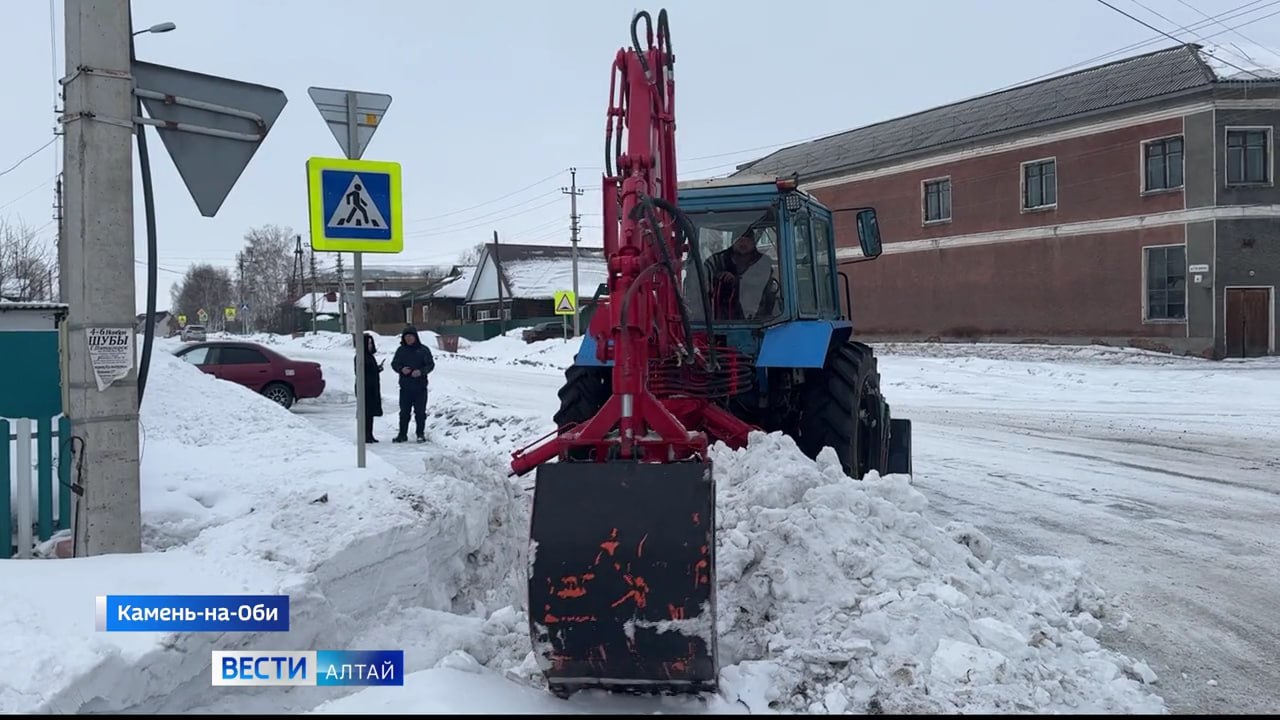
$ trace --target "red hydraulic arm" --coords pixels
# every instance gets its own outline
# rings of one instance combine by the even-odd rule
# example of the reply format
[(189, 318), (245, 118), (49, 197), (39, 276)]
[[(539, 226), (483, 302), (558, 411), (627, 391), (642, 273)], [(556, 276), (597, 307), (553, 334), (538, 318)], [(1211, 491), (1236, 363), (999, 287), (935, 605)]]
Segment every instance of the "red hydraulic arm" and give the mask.
[[(591, 448), (597, 461), (615, 459), (671, 462), (704, 457), (709, 435), (737, 447), (745, 444), (751, 427), (706, 398), (676, 395), (658, 398), (649, 387), (651, 361), (676, 357), (693, 364), (701, 360), (690, 355), (695, 339), (681, 305), (682, 254), (687, 244), (677, 231), (677, 175), (676, 171), (673, 57), (665, 9), (659, 12), (656, 45), (649, 13), (639, 12), (632, 23), (632, 50), (620, 49), (614, 61), (606, 129), (606, 171), (602, 179), (604, 248), (608, 271), (608, 302), (598, 309), (589, 330), (597, 341), (597, 358), (612, 362), (612, 395), (592, 419), (567, 429), (539, 444), (513, 453), (512, 472), (520, 476), (574, 448)], [(636, 27), (644, 20), (647, 49), (641, 49)], [(609, 159), (613, 149), (616, 171)]]

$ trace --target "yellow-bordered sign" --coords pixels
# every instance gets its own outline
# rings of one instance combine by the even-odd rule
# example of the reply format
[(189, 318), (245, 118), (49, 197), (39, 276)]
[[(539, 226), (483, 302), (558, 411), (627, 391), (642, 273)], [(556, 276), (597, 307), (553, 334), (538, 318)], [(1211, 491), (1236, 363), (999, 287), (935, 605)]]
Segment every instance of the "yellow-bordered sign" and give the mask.
[(404, 247), (403, 213), (400, 163), (314, 157), (307, 160), (307, 168), (311, 245), (315, 251), (336, 252), (400, 253)]
[(574, 315), (576, 304), (576, 296), (572, 291), (566, 290), (560, 290), (555, 292), (554, 297), (554, 302), (555, 314), (560, 315)]

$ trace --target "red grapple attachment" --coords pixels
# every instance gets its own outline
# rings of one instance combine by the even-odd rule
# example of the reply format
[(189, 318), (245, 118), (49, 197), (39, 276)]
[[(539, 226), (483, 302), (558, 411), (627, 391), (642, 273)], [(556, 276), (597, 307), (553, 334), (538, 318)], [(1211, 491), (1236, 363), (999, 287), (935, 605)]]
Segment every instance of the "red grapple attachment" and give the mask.
[(715, 582), (715, 491), (710, 462), (645, 463), (619, 460), (608, 462), (562, 462), (543, 465), (536, 470), (528, 589), (531, 635), (534, 651), (553, 692), (565, 698), (576, 690), (595, 688), (637, 693), (684, 693), (716, 690), (718, 673)]

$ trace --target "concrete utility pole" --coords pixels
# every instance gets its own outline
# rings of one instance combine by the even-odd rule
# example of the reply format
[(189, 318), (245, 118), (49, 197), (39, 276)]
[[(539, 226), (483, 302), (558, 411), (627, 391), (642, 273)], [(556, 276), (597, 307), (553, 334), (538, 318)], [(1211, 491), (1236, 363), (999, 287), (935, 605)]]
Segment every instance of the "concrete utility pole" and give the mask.
[(580, 303), (578, 278), (579, 218), (577, 211), (577, 197), (583, 194), (582, 190), (578, 189), (576, 185), (576, 168), (570, 168), (571, 176), (571, 188), (562, 188), (562, 193), (569, 194), (571, 201), (571, 216), (572, 268), (572, 290), (574, 294), (573, 331), (575, 338), (580, 335), (579, 319), (580, 315)]
[[(65, 110), (64, 115), (65, 233), (59, 249), (61, 298), (68, 304), (68, 412), (75, 436), (83, 439), (83, 447), (71, 449), (84, 453), (84, 493), (76, 502), (77, 556), (141, 552), (138, 401), (136, 358), (132, 356), (135, 323), (133, 168), (134, 99), (130, 57), (129, 0), (65, 1)], [(88, 343), (90, 329), (104, 337), (129, 341), (128, 367), (117, 367), (122, 376), (99, 391)]]

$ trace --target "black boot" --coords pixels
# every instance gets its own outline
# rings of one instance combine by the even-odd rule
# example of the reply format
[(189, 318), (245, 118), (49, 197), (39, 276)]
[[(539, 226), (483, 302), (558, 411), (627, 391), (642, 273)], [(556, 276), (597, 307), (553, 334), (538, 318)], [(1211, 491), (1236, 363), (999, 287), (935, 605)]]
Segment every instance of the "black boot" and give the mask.
[(367, 416), (365, 424), (365, 443), (376, 443), (380, 442), (373, 436), (373, 430), (374, 420), (373, 416)]

